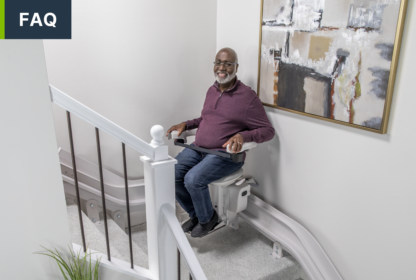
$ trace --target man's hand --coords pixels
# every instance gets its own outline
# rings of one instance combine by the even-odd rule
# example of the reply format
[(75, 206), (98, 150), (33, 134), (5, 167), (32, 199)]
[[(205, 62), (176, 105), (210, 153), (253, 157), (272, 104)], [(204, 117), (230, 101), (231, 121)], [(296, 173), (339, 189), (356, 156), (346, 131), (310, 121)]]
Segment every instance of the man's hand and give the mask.
[(171, 131), (177, 130), (178, 132), (178, 136), (180, 136), (181, 135), (184, 130), (185, 132), (186, 127), (186, 123), (184, 122), (173, 126), (167, 131), (166, 136), (167, 137), (169, 133), (173, 132)]
[(237, 134), (232, 137), (222, 146), (224, 148), (228, 146), (226, 145), (230, 145), (231, 148), (232, 146), (232, 153), (237, 153), (241, 151), (242, 147), (242, 146), (244, 142), (243, 138), (241, 134)]

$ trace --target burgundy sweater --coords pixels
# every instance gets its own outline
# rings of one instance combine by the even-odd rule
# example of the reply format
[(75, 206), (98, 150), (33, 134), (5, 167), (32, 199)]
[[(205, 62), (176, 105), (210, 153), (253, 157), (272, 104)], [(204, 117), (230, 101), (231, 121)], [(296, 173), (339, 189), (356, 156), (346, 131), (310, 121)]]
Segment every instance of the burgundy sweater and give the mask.
[(272, 139), (275, 132), (266, 114), (263, 106), (260, 100), (252, 89), (236, 79), (236, 82), (232, 88), (221, 93), (217, 81), (208, 90), (200, 118), (187, 121), (187, 130), (198, 128), (194, 144), (197, 146), (210, 149), (225, 150), (222, 146), (233, 136), (238, 133), (242, 135), (245, 142), (252, 142), (261, 143)]

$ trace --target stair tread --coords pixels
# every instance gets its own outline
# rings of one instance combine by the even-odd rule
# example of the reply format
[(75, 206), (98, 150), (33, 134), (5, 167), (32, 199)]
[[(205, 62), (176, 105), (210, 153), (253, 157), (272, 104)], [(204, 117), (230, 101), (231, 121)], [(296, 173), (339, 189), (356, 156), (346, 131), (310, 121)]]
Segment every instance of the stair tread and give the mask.
[[(193, 238), (187, 235), (189, 241), (208, 279), (226, 279), (230, 280), (245, 279), (253, 279), (270, 280), (274, 279), (289, 280), (297, 280), (303, 276), (301, 267), (293, 257), (287, 254), (279, 260), (274, 259), (270, 256), (273, 246), (272, 242), (245, 222), (241, 221), (239, 230), (226, 227), (203, 238)], [(189, 279), (189, 271), (182, 257), (181, 265), (182, 269), (181, 279)]]
[[(83, 224), (86, 242), (87, 247), (92, 250), (102, 252), (106, 252), (106, 247), (105, 238), (92, 222), (88, 218), (82, 211)], [(78, 212), (78, 208), (76, 204), (68, 204), (67, 207), (68, 221), (70, 226), (71, 236), (72, 242), (82, 246), (82, 240), (80, 228)], [(110, 245), (110, 250), (113, 257), (120, 258), (121, 256), (119, 253), (114, 247)]]
[[(193, 238), (188, 234), (186, 235), (197, 258), (208, 279), (215, 279), (240, 280), (245, 279), (256, 280), (298, 280), (307, 279), (299, 263), (291, 256), (285, 252), (284, 256), (280, 260), (274, 259), (270, 255), (273, 247), (273, 243), (263, 235), (244, 221), (240, 219), (240, 228), (237, 230), (227, 227), (219, 230), (203, 238)], [(141, 245), (146, 243), (146, 249), (140, 247), (147, 252), (147, 245), (146, 224), (133, 227), (133, 240)], [(181, 279), (189, 280), (189, 271), (182, 256), (181, 256)], [(182, 221), (187, 220), (187, 215), (182, 214)]]
[[(108, 219), (108, 225), (110, 240), (110, 253), (112, 258), (116, 258), (130, 263), (130, 254), (128, 236), (113, 220)], [(107, 255), (107, 251), (103, 220), (95, 224), (82, 211), (84, 230), (86, 242), (88, 248), (102, 253)], [(82, 240), (79, 221), (78, 210), (78, 206), (70, 202), (67, 205), (68, 222), (70, 226), (72, 242), (77, 244), (82, 245)], [(133, 256), (134, 264), (148, 269), (148, 257), (137, 245), (133, 243)]]
[(137, 244), (144, 252), (147, 256), (148, 255), (147, 236), (147, 228), (146, 224), (143, 224), (139, 225), (132, 227), (132, 238), (133, 242)]
[[(110, 242), (124, 257), (120, 259), (130, 263), (129, 235), (124, 230), (120, 228), (114, 220), (110, 218), (107, 219)], [(135, 265), (140, 266), (144, 268), (148, 268), (148, 257), (146, 252), (133, 241), (133, 233), (132, 235), (133, 260)], [(105, 235), (104, 223), (102, 220), (101, 223), (97, 224), (97, 228)]]

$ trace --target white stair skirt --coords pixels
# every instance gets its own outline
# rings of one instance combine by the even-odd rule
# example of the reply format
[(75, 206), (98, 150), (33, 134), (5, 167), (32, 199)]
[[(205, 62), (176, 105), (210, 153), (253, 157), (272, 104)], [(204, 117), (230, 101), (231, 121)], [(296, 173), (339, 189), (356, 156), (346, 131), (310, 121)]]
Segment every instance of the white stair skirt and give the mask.
[[(99, 166), (80, 157), (75, 156), (79, 181), (99, 191), (101, 190), (99, 171)], [(105, 191), (106, 195), (123, 200), (125, 200), (125, 183), (124, 178), (117, 175), (103, 168), (103, 175)], [(138, 180), (128, 180), (129, 190), (129, 196), (131, 200), (143, 200), (144, 204), (144, 182), (143, 178)], [(61, 167), (62, 176), (63, 175), (73, 178), (71, 153), (61, 148), (59, 150), (59, 156)]]

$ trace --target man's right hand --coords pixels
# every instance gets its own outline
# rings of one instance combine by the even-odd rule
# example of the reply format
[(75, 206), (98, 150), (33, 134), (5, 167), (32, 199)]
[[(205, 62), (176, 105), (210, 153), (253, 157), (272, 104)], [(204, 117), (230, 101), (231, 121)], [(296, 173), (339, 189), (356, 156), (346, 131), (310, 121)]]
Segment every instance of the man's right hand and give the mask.
[(186, 130), (186, 123), (184, 122), (173, 126), (167, 131), (166, 136), (167, 137), (169, 133), (170, 133), (175, 130), (179, 131), (178, 132), (178, 136), (179, 136), (183, 133), (182, 132)]

